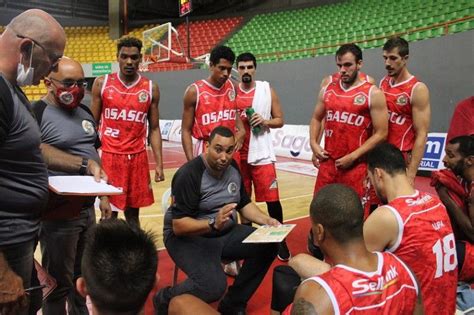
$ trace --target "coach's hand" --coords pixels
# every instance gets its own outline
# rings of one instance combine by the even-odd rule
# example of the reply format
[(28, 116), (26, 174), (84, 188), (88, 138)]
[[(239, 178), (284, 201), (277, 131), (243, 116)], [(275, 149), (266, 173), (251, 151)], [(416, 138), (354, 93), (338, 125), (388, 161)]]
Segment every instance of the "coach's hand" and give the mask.
[(99, 198), (100, 202), (99, 204), (99, 208), (101, 212), (101, 220), (106, 219), (110, 219), (112, 216), (112, 209), (109, 200), (107, 196), (100, 196)]
[(335, 161), (335, 164), (336, 168), (342, 169), (346, 169), (351, 167), (353, 164), (355, 160), (352, 155), (353, 154), (348, 154)]
[(216, 217), (215, 223), (214, 227), (218, 230), (222, 230), (227, 222), (229, 221), (234, 209), (235, 209), (237, 205), (236, 203), (232, 203), (230, 204), (224, 205), (219, 211)]
[(155, 169), (155, 182), (160, 182), (165, 180), (164, 172), (162, 167), (157, 166)]
[(102, 179), (107, 182), (108, 178), (105, 172), (98, 163), (91, 159), (88, 160), (87, 170), (87, 174), (94, 176), (95, 181), (98, 182)]
[(23, 286), (23, 282), (21, 278), (11, 270), (8, 266), (4, 266), (4, 259), (2, 255), (0, 258), (0, 266), (3, 268), (0, 271), (0, 314), (17, 314), (28, 305)]

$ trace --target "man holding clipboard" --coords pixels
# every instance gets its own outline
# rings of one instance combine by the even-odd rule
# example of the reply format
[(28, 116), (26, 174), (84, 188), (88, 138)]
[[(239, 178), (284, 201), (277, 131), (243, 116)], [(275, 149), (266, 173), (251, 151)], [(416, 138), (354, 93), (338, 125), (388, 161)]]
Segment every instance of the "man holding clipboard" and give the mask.
[[(50, 198), (47, 208), (43, 214), (40, 232), (40, 240), (42, 256), (42, 266), (57, 280), (57, 287), (43, 302), (43, 314), (66, 314), (65, 304), (67, 298), (70, 312), (76, 314), (87, 314), (87, 307), (83, 298), (75, 292), (75, 280), (80, 276), (83, 245), (85, 234), (95, 223), (94, 196), (64, 196), (50, 192)], [(41, 101), (36, 102), (33, 107), (41, 130), (42, 143), (46, 143), (66, 152), (83, 157), (82, 166), (77, 173), (59, 173), (48, 170), (49, 175), (85, 175), (89, 158), (100, 164), (100, 159), (97, 152), (98, 140), (94, 120), (88, 108), (81, 103), (87, 83), (84, 78), (83, 69), (79, 63), (64, 56), (59, 63), (57, 70), (53, 71), (44, 80), (49, 92)], [(101, 198), (100, 207), (103, 219), (111, 216), (111, 209), (106, 196)]]

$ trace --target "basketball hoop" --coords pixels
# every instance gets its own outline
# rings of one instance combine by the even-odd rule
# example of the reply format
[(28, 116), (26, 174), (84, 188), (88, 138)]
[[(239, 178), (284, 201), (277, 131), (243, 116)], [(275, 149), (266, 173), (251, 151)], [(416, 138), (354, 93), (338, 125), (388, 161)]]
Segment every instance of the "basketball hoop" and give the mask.
[(140, 62), (138, 70), (140, 72), (148, 72), (149, 70), (148, 66), (150, 62)]

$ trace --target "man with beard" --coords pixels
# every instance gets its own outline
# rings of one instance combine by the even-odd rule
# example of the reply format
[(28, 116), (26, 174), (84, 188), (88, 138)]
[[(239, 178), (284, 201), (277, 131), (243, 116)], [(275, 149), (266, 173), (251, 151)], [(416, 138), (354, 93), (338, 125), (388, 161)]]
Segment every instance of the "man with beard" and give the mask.
[[(366, 195), (365, 183), (367, 175), (367, 167), (364, 156), (368, 151), (387, 137), (387, 110), (383, 93), (375, 86), (360, 78), (359, 71), (362, 65), (362, 52), (356, 44), (344, 44), (336, 51), (336, 63), (339, 68), (340, 79), (331, 82), (320, 91), (310, 125), (310, 142), (313, 153), (320, 163), (319, 171), (315, 186), (314, 193), (326, 185), (332, 183), (338, 183), (345, 184), (354, 189), (361, 199)], [(323, 150), (317, 140), (324, 119), (325, 148)], [(369, 215), (367, 210), (365, 216)]]
[[(255, 201), (260, 202), (266, 202), (269, 215), (283, 223), (283, 213), (280, 201), (275, 165), (276, 160), (271, 139), (270, 128), (279, 128), (283, 126), (283, 115), (279, 99), (276, 93), (267, 81), (256, 81), (255, 77), (257, 65), (255, 56), (248, 52), (239, 55), (236, 60), (237, 66), (241, 81), (237, 88), (237, 106), (241, 113), (240, 117), (245, 128), (245, 138), (240, 153), (240, 161), (239, 165), (246, 192), (250, 197), (252, 193), (252, 184), (255, 191)], [(288, 261), (291, 256), (285, 241), (279, 244), (278, 258), (283, 261)], [(249, 118), (246, 113), (247, 108), (253, 108), (254, 114)], [(260, 132), (251, 132), (254, 127), (260, 128)], [(258, 147), (258, 143), (262, 143), (262, 147)]]
[(167, 211), (164, 220), (164, 244), (176, 265), (185, 272), (188, 278), (175, 286), (161, 289), (154, 298), (155, 310), (157, 314), (167, 314), (168, 304), (173, 297), (184, 294), (192, 294), (208, 303), (218, 300), (226, 292), (227, 278), (221, 266), (221, 259), (245, 259), (242, 268), (219, 305), (218, 310), (224, 314), (245, 314), (246, 304), (260, 284), (277, 253), (277, 245), (272, 243), (245, 243), (241, 242), (256, 228), (237, 223), (237, 211), (252, 222), (262, 225), (278, 226), (279, 222), (263, 213), (249, 198), (244, 188), (238, 167), (232, 158), (234, 152), (235, 142), (233, 131), (223, 126), (219, 126), (212, 131), (208, 139), (206, 152), (183, 165), (175, 174), (172, 181), (172, 191), (173, 203)]
[[(124, 190), (124, 194), (110, 197), (110, 203), (119, 209), (123, 210), (128, 223), (139, 225), (139, 208), (151, 205), (154, 201), (150, 177), (149, 166), (146, 147), (147, 121), (150, 129), (150, 142), (156, 164), (154, 181), (159, 182), (164, 180), (162, 156), (162, 142), (159, 124), (159, 110), (158, 106), (160, 95), (158, 85), (138, 73), (138, 68), (141, 58), (142, 41), (133, 37), (126, 37), (119, 40), (117, 46), (117, 57), (120, 68), (119, 72), (97, 78), (94, 82), (92, 93), (92, 112), (96, 121), (100, 123), (100, 132), (102, 144), (102, 159), (103, 167), (109, 175), (109, 183)], [(117, 211), (113, 215), (117, 217)]]
[(387, 71), (387, 75), (380, 81), (380, 89), (384, 92), (389, 113), (389, 120), (387, 141), (393, 144), (401, 150), (405, 158), (407, 166), (407, 174), (413, 186), (419, 164), (423, 156), (429, 128), (431, 112), (430, 107), (429, 92), (427, 86), (409, 72), (407, 66), (409, 55), (409, 46), (407, 41), (399, 37), (390, 38), (383, 46), (383, 57), (385, 61), (385, 67)]
[[(472, 184), (474, 177), (474, 136), (470, 135), (454, 137), (449, 141), (445, 148), (446, 154), (443, 161), (448, 170), (442, 170), (433, 175), (436, 189), (440, 198), (446, 207), (452, 223), (457, 241), (456, 245), (458, 256), (458, 260), (460, 268), (459, 273), (459, 279), (468, 282), (473, 282), (474, 278), (474, 192)], [(452, 177), (449, 173), (456, 175), (458, 178)]]

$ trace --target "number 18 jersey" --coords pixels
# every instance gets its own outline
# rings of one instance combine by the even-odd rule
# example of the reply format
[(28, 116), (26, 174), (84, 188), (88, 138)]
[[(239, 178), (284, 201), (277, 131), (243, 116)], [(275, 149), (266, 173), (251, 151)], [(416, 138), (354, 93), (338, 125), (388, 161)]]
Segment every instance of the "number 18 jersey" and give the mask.
[(417, 191), (412, 196), (400, 196), (386, 205), (397, 219), (399, 232), (397, 241), (389, 250), (399, 257), (412, 269), (421, 285), (425, 314), (454, 314), (455, 310), (457, 278), (457, 261), (455, 241), (449, 217), (444, 206), (438, 198), (430, 194)]

